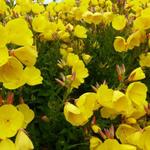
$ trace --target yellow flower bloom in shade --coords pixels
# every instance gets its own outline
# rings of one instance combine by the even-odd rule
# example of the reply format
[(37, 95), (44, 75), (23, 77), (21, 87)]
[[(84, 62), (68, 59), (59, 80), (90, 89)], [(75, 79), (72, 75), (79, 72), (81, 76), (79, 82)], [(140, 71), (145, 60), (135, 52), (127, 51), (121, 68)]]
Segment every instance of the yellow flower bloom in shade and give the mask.
[(113, 46), (114, 44), (114, 49), (118, 52), (123, 52), (127, 51), (127, 44), (124, 38), (120, 36), (117, 36), (114, 41)]
[(126, 94), (131, 101), (138, 106), (142, 105), (146, 101), (147, 91), (148, 90), (145, 84), (140, 82), (136, 82), (129, 84), (129, 86), (127, 88)]
[(32, 108), (31, 110), (27, 104), (19, 104), (18, 106), (17, 104), (17, 109), (21, 112), (23, 113), (24, 117), (24, 121), (23, 128), (26, 128), (29, 123), (34, 119), (34, 115), (35, 117), (33, 110), (32, 112)]
[(112, 21), (112, 27), (116, 30), (120, 30), (124, 29), (124, 28), (126, 25), (127, 21), (125, 16), (123, 15), (115, 15)]
[(103, 142), (105, 143), (100, 144), (99, 149), (97, 150), (136, 150), (136, 147), (131, 145), (125, 144), (119, 144), (119, 142), (115, 139), (108, 139)]
[(145, 38), (146, 40), (146, 32), (142, 30), (139, 30), (135, 32), (130, 35), (127, 40), (127, 45), (129, 49), (132, 49), (137, 46), (137, 47), (140, 46), (141, 43), (144, 42)]
[(146, 67), (150, 67), (150, 52), (146, 53), (147, 54), (143, 53), (139, 56), (140, 60), (139, 63), (141, 67), (145, 66)]
[(35, 3), (33, 4), (32, 5), (32, 12), (36, 14), (38, 14), (42, 12), (44, 12), (45, 9), (43, 5), (38, 4), (40, 3)]
[(113, 106), (112, 100), (113, 94), (113, 90), (108, 88), (108, 86), (104, 84), (100, 85), (100, 86), (97, 91), (98, 101), (100, 104), (100, 105), (105, 107), (112, 108)]
[(28, 25), (26, 21), (24, 21), (26, 20), (22, 18), (18, 18), (16, 19), (10, 20), (6, 25), (6, 29), (8, 32), (9, 38), (11, 43), (23, 46), (26, 45), (32, 45), (33, 43), (33, 39), (32, 37), (33, 35), (31, 31), (28, 27)]
[(85, 64), (87, 64), (91, 61), (92, 57), (90, 55), (83, 53), (82, 52), (82, 57)]
[(93, 110), (94, 112), (95, 108), (97, 97), (96, 93), (88, 92), (89, 93), (85, 93), (82, 95), (77, 99), (76, 100), (76, 105), (87, 117), (88, 118), (92, 116), (93, 114)]
[(0, 107), (0, 137), (1, 139), (5, 139), (11, 137), (13, 137), (22, 126), (24, 121), (24, 117), (22, 113), (16, 109), (16, 107), (10, 104), (6, 104), (8, 105), (4, 105)]
[(25, 47), (21, 47), (12, 51), (14, 56), (18, 58), (16, 59), (19, 59), (23, 64), (27, 66), (31, 66), (35, 65), (37, 57), (38, 57), (37, 51), (35, 46), (23, 46)]
[(80, 25), (76, 25), (74, 29), (74, 35), (79, 38), (87, 38), (87, 33), (86, 35), (87, 29), (86, 28)]
[(34, 149), (33, 143), (32, 142), (23, 129), (20, 129), (18, 132), (15, 140), (16, 150), (30, 150)]
[(7, 63), (8, 61), (9, 56), (7, 47), (0, 47), (0, 59), (1, 57), (0, 62), (0, 67)]
[(9, 37), (8, 33), (6, 29), (3, 25), (0, 24), (0, 35), (1, 33), (0, 40), (0, 46), (3, 47), (8, 43), (9, 43)]
[(145, 74), (142, 69), (143, 68), (139, 67), (135, 69), (130, 73), (130, 74), (128, 78), (128, 81), (132, 81), (141, 80), (145, 78)]
[(77, 126), (81, 126), (85, 125), (88, 121), (88, 120), (87, 116), (84, 115), (78, 107), (68, 102), (67, 102), (64, 107), (64, 113), (66, 120), (72, 124), (72, 125)]
[(4, 139), (6, 140), (2, 140), (0, 143), (0, 149), (3, 150), (16, 150), (16, 147), (14, 143), (9, 139)]
[(29, 67), (26, 67), (24, 70), (24, 74), (26, 79), (26, 83), (29, 85), (33, 86), (38, 84), (42, 84), (43, 76), (42, 78), (40, 70), (33, 66)]
[(92, 22), (93, 13), (89, 11), (85, 11), (87, 12), (84, 12), (82, 16), (85, 22), (89, 23), (90, 25)]
[(99, 138), (92, 136), (90, 139), (90, 150), (99, 150), (100, 143), (101, 145), (102, 143), (102, 142)]

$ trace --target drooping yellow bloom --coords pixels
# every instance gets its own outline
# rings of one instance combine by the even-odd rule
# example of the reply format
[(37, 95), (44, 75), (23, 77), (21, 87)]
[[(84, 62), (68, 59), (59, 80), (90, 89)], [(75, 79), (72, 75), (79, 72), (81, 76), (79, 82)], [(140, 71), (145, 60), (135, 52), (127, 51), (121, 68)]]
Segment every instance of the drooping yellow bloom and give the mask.
[(32, 45), (33, 43), (33, 39), (32, 37), (33, 35), (31, 31), (28, 26), (27, 21), (26, 23), (25, 19), (21, 18), (17, 18), (17, 19), (10, 20), (6, 25), (6, 29), (8, 32), (9, 38), (11, 43), (23, 46), (28, 45)]
[(26, 67), (24, 70), (24, 74), (26, 81), (26, 83), (32, 86), (34, 85), (41, 84), (43, 79), (43, 76), (42, 78), (40, 70), (33, 66), (29, 67)]
[(15, 140), (16, 150), (30, 150), (34, 149), (33, 143), (32, 142), (23, 129), (20, 129), (18, 132)]
[(6, 140), (2, 140), (0, 143), (0, 149), (3, 150), (16, 150), (16, 147), (14, 143), (9, 139), (4, 139)]
[(87, 29), (86, 28), (80, 25), (76, 25), (78, 26), (75, 26), (74, 31), (74, 35), (79, 38), (87, 38), (87, 33), (86, 35)]
[(121, 30), (125, 28), (124, 27), (126, 26), (127, 21), (124, 15), (115, 15), (112, 21), (112, 27), (117, 30)]
[(132, 81), (141, 80), (145, 78), (145, 74), (142, 69), (143, 68), (139, 67), (135, 69), (130, 73), (130, 74), (128, 78), (128, 81)]
[(114, 44), (113, 44), (116, 51), (119, 52), (123, 52), (127, 51), (127, 44), (124, 38), (120, 36), (117, 36), (114, 41)]
[(7, 47), (0, 47), (0, 67), (7, 63), (9, 58), (8, 50)]
[(35, 46), (23, 46), (25, 47), (21, 47), (12, 51), (14, 56), (18, 58), (16, 59), (19, 59), (23, 64), (27, 66), (31, 66), (35, 65), (37, 57), (38, 57), (37, 51)]
[(31, 110), (27, 104), (19, 104), (18, 106), (17, 104), (17, 109), (21, 112), (23, 113), (24, 117), (24, 123), (22, 127), (25, 128), (26, 128), (29, 123), (33, 120), (34, 116), (34, 111), (33, 113), (32, 108)]
[(72, 125), (77, 126), (81, 126), (87, 123), (88, 121), (88, 120), (87, 116), (84, 115), (78, 107), (68, 102), (67, 102), (64, 107), (64, 113), (66, 120), (72, 124)]
[(13, 137), (22, 126), (24, 121), (24, 117), (22, 113), (16, 109), (16, 107), (10, 104), (6, 104), (8, 105), (4, 105), (0, 107), (0, 137), (1, 139), (5, 139), (9, 137)]
[(145, 84), (140, 82), (136, 82), (129, 84), (129, 86), (127, 88), (126, 94), (132, 102), (138, 106), (139, 106), (145, 103), (147, 94), (147, 90), (148, 90)]
[(141, 67), (145, 66), (146, 67), (150, 67), (150, 52), (146, 53), (147, 54), (143, 53), (139, 56), (140, 58), (140, 59), (139, 63)]

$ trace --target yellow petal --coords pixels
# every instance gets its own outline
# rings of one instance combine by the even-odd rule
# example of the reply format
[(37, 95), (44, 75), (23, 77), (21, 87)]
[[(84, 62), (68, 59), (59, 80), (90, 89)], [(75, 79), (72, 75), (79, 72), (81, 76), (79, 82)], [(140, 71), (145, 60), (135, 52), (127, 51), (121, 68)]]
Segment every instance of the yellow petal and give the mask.
[(125, 28), (124, 27), (126, 26), (127, 21), (124, 15), (115, 15), (112, 21), (112, 27), (117, 30), (121, 30)]
[(143, 68), (139, 67), (135, 69), (130, 73), (130, 74), (128, 78), (128, 81), (132, 81), (141, 80), (145, 78), (145, 74), (142, 69)]
[(24, 70), (24, 74), (26, 79), (26, 83), (32, 86), (34, 85), (41, 84), (42, 84), (42, 82), (43, 78), (42, 78), (40, 70), (36, 68), (33, 66), (29, 67), (26, 67)]
[(7, 140), (2, 140), (0, 143), (0, 150), (16, 150), (16, 146), (15, 145), (10, 139), (5, 139)]
[(24, 130), (22, 129), (21, 128), (18, 132), (18, 133), (15, 140), (16, 150), (30, 150), (34, 149), (34, 147), (31, 140), (29, 138), (26, 134)]
[(124, 38), (120, 36), (117, 36), (115, 40), (114, 39), (114, 44), (113, 44), (116, 51), (118, 52), (122, 52), (127, 51), (127, 46), (126, 42)]

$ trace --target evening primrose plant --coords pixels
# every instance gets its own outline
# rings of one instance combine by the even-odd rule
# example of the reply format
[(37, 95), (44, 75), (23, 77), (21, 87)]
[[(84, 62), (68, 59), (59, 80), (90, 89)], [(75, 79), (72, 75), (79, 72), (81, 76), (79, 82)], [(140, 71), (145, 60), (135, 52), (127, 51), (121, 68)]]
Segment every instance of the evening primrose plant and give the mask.
[[(29, 150), (34, 148), (33, 144), (25, 130), (25, 128), (28, 132), (28, 126), (32, 125), (30, 129), (36, 147), (35, 149), (81, 149), (81, 145), (88, 144), (89, 149), (94, 150), (108, 150), (112, 149), (125, 150), (149, 150), (149, 117), (150, 113), (149, 94), (149, 87), (150, 47), (150, 0), (65, 0), (58, 3), (54, 1), (46, 5), (40, 0), (35, 2), (32, 0), (21, 0), (11, 1), (0, 0), (0, 80), (1, 85), (0, 96), (0, 149), (23, 150)], [(64, 118), (72, 125), (77, 127), (77, 129), (81, 129), (86, 143), (82, 143), (69, 132), (71, 127), (65, 122)], [(11, 94), (6, 98), (7, 93), (10, 89), (12, 93), (18, 94), (13, 98)], [(22, 97), (26, 97), (30, 100), (27, 105)], [(57, 114), (62, 117), (57, 119)], [(78, 144), (73, 143), (73, 139)], [(34, 109), (35, 113), (33, 111), (29, 106)], [(39, 131), (35, 130), (38, 126)], [(51, 132), (55, 133), (53, 137)], [(19, 105), (17, 99), (17, 98), (19, 98)], [(50, 140), (54, 142), (49, 143)], [(76, 144), (70, 146), (69, 144)]]

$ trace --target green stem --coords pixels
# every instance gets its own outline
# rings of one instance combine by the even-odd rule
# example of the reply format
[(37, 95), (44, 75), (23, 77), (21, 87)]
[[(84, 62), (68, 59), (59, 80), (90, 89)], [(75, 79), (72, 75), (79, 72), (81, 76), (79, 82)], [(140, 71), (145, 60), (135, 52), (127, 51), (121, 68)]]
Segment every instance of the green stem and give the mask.
[(68, 147), (67, 150), (73, 149), (74, 148), (78, 146), (87, 145), (88, 147), (88, 143), (77, 143), (79, 144), (75, 144)]

